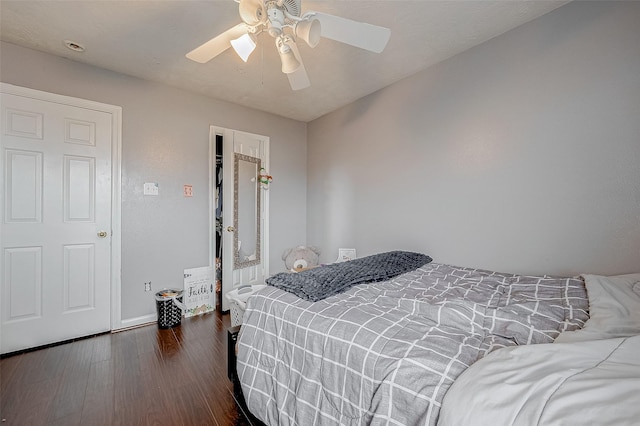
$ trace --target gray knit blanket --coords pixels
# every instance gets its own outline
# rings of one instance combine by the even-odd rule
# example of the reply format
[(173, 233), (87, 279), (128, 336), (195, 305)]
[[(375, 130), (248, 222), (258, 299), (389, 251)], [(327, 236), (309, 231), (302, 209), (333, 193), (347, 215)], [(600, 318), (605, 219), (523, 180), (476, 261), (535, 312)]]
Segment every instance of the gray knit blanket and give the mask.
[(419, 253), (403, 251), (391, 251), (352, 260), (346, 262), (330, 264), (296, 273), (278, 273), (266, 280), (266, 284), (294, 294), (302, 299), (315, 302), (343, 292), (358, 284), (383, 281), (416, 269), (432, 261), (431, 257)]

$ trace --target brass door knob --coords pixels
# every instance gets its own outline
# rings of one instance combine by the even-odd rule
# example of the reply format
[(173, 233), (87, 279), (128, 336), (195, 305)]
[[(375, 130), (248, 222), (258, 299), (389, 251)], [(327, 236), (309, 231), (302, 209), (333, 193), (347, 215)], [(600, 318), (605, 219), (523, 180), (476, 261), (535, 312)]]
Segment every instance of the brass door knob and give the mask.
[(105, 238), (107, 236), (107, 232), (105, 231), (101, 231), (97, 233), (97, 236), (100, 238)]
[(229, 226), (226, 228), (228, 232), (234, 232), (235, 230), (236, 229), (232, 226)]

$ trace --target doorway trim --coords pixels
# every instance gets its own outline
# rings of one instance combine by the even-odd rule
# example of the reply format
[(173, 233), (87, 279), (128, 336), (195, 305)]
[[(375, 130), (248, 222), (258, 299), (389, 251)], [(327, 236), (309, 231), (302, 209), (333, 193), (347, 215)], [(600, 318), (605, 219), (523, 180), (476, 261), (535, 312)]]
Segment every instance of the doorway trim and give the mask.
[[(215, 195), (216, 179), (216, 135), (225, 136), (225, 132), (239, 132), (254, 135), (253, 133), (240, 130), (211, 125), (209, 136), (209, 253), (210, 265), (213, 269), (215, 275), (216, 231), (216, 199)], [(261, 249), (262, 264), (265, 278), (269, 276), (269, 196), (267, 191), (262, 191), (261, 209), (264, 211), (263, 224), (265, 225), (261, 227), (261, 231), (263, 242)], [(270, 138), (265, 136), (266, 142), (264, 154), (265, 158), (261, 164), (266, 170), (270, 170)], [(231, 157), (223, 147), (223, 168), (225, 163), (228, 165), (233, 163), (233, 150), (231, 150)], [(226, 313), (224, 300), (220, 300), (222, 308)], [(225, 294), (223, 286), (221, 294), (223, 299)], [(224, 261), (220, 267), (224, 267)]]
[[(111, 181), (111, 245), (110, 250), (111, 272), (110, 295), (111, 331), (122, 327), (121, 311), (121, 169), (122, 147), (122, 107), (64, 95), (57, 94), (0, 82), (0, 92), (8, 94), (68, 105), (82, 108), (91, 109), (111, 114), (112, 118)], [(2, 228), (2, 220), (0, 220), (0, 233)]]

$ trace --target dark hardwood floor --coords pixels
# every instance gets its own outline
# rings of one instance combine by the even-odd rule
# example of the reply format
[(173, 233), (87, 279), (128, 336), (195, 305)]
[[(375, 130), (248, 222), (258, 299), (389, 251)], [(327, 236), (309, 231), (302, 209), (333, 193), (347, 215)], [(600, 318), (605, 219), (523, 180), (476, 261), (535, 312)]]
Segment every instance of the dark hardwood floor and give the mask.
[(217, 313), (207, 314), (183, 320), (181, 325), (171, 329), (159, 329), (155, 324), (113, 334), (107, 334), (34, 351), (6, 357), (0, 360), (0, 415), (3, 425), (252, 425), (259, 424), (242, 407), (242, 398), (234, 393), (234, 387), (227, 377), (226, 342), (230, 316)]

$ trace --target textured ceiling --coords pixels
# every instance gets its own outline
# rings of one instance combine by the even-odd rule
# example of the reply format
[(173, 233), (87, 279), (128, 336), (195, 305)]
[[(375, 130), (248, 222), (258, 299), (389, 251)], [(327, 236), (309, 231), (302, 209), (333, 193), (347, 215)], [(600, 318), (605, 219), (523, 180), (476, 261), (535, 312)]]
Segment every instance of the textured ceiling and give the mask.
[[(314, 10), (390, 28), (391, 38), (384, 52), (378, 55), (324, 38), (314, 50), (299, 42), (299, 47), (312, 87), (298, 91), (291, 91), (286, 75), (280, 73), (280, 61), (271, 38), (266, 33), (259, 36), (258, 47), (245, 65), (231, 48), (204, 65), (185, 59), (186, 53), (241, 21), (238, 14), (238, 4), (231, 0), (203, 1), (180, 0), (96, 1), (92, 0), (58, 1), (0, 0), (0, 37), (4, 41), (129, 75), (166, 84), (305, 122), (312, 120), (544, 14), (568, 2), (547, 0), (401, 1), (302, 1), (302, 12)], [(73, 40), (87, 48), (83, 53), (74, 52), (64, 47), (64, 40)]]

